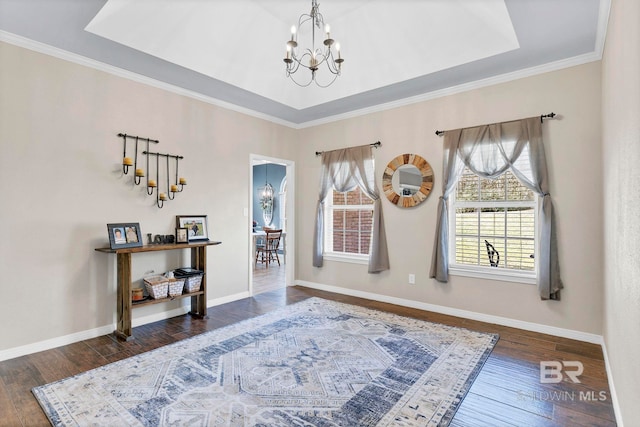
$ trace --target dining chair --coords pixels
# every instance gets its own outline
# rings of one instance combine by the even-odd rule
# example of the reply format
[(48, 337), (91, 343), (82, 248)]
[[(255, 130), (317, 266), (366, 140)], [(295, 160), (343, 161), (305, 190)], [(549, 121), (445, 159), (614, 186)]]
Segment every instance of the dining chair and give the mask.
[(276, 261), (280, 266), (280, 262), (278, 254), (278, 250), (282, 234), (282, 230), (267, 229), (265, 232), (266, 233), (264, 243), (256, 246), (256, 253), (255, 266), (259, 261), (265, 264), (268, 269), (270, 262)]

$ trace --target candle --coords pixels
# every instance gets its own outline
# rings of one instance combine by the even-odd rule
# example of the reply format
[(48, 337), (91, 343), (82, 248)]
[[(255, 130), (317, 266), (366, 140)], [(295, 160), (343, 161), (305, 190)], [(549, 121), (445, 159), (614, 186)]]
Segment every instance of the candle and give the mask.
[(295, 25), (291, 27), (291, 41), (294, 41), (295, 39), (296, 32), (296, 28)]
[(325, 30), (327, 39), (330, 39), (330, 25), (328, 24), (325, 25)]
[(336, 43), (336, 49), (338, 53), (338, 57), (339, 59), (341, 58), (340, 54), (341, 56), (340, 51), (340, 43)]
[(167, 195), (164, 193), (160, 193), (159, 195), (159, 199), (163, 201), (167, 200)]
[(187, 183), (186, 179), (182, 177), (180, 177), (179, 180), (179, 184), (184, 185), (188, 184)]
[(178, 192), (178, 188), (177, 185), (171, 185), (170, 189), (171, 193), (172, 191), (173, 193)]
[(135, 174), (138, 177), (144, 177), (145, 175), (143, 170), (141, 169), (136, 169)]
[(133, 160), (129, 157), (124, 157), (123, 161), (123, 165), (129, 166), (133, 165)]
[(148, 187), (156, 187), (157, 185), (155, 180), (149, 180), (148, 183)]
[(291, 52), (291, 48), (288, 44), (286, 47), (286, 58), (289, 59), (290, 59)]

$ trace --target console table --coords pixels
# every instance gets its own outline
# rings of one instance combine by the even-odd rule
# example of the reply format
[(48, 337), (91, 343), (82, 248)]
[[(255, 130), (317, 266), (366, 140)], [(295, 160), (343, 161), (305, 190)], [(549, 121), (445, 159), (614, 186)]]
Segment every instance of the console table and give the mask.
[[(105, 248), (95, 248), (99, 252), (116, 254), (117, 258), (117, 329), (113, 332), (117, 337), (128, 341), (133, 339), (131, 321), (132, 308), (170, 301), (187, 297), (191, 297), (191, 308), (190, 315), (200, 318), (205, 318), (207, 310), (206, 261), (206, 246), (222, 244), (218, 241), (204, 241), (179, 244), (156, 244), (139, 247), (117, 249)], [(151, 299), (136, 303), (132, 303), (131, 286), (131, 255), (135, 253), (174, 250), (191, 249), (191, 267), (205, 272), (201, 284), (200, 291), (159, 299)]]

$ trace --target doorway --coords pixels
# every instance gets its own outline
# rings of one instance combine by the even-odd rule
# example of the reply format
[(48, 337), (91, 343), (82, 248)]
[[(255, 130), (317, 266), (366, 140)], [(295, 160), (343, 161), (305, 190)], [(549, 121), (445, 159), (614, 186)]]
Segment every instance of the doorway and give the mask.
[[(249, 291), (251, 296), (289, 286), (293, 283), (294, 243), (294, 193), (293, 189), (294, 177), (294, 162), (289, 160), (274, 158), (255, 154), (250, 155), (250, 180), (251, 186), (249, 198)], [(267, 262), (268, 258), (263, 261), (262, 252), (256, 262), (257, 248), (264, 244), (266, 235), (265, 228), (269, 229), (283, 230), (277, 250)]]

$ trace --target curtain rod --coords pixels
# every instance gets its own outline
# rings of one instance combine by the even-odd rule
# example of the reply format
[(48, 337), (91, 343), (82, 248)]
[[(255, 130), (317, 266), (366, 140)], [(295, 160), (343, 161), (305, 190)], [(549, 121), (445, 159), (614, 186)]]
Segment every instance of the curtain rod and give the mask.
[[(382, 145), (380, 141), (377, 141), (377, 142), (369, 144), (366, 145), (368, 145), (376, 148)], [(324, 151), (317, 151), (316, 150), (315, 155), (318, 156), (324, 153)], [(351, 148), (357, 148), (355, 147), (348, 147)], [(328, 150), (331, 151), (336, 151), (334, 150)]]
[[(541, 123), (542, 123), (544, 118), (554, 118), (556, 115), (556, 113), (552, 112), (550, 113), (541, 115), (540, 118)], [(435, 133), (438, 136), (440, 136), (444, 134), (446, 132), (444, 131), (436, 130)], [(505, 123), (517, 121), (519, 120), (510, 120), (512, 121), (502, 122), (499, 123)], [(494, 124), (500, 124), (498, 123), (491, 123)], [(471, 126), (474, 127), (476, 126)]]

